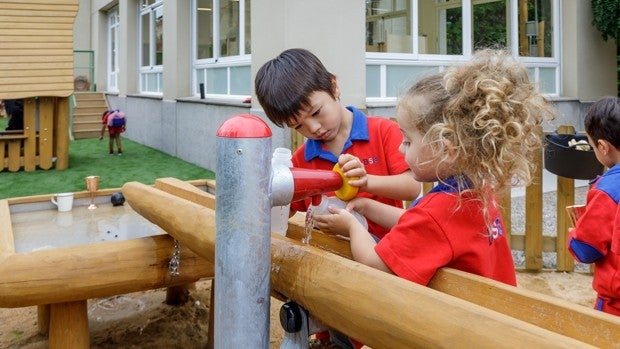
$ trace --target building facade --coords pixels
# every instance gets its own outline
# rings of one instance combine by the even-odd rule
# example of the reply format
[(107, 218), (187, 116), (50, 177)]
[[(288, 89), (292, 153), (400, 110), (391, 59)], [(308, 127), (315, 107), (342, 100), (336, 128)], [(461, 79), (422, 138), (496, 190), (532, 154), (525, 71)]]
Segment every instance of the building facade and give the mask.
[[(215, 169), (215, 134), (222, 121), (236, 114), (249, 113), (265, 117), (253, 94), (253, 81), (256, 72), (262, 64), (287, 48), (302, 47), (313, 51), (338, 78), (342, 91), (341, 102), (364, 110), (373, 115), (394, 116), (396, 100), (401, 91), (421, 76), (467, 60), (478, 47), (506, 47), (527, 66), (531, 78), (558, 106), (560, 117), (545, 128), (552, 131), (558, 124), (571, 124), (582, 131), (584, 111), (591, 102), (605, 95), (616, 95), (616, 42), (605, 42), (592, 23), (590, 1), (555, 0), (332, 0), (303, 1), (296, 0), (81, 0), (74, 33), (75, 50), (94, 51), (94, 83), (97, 91), (105, 91), (111, 107), (124, 109), (129, 117), (126, 137), (209, 169)], [(290, 131), (272, 126), (274, 146), (290, 146)]]

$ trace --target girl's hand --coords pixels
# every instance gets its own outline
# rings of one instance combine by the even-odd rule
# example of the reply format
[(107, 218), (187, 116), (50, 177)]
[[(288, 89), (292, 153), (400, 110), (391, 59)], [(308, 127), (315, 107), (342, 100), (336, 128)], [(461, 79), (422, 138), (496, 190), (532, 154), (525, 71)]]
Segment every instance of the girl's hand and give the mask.
[(368, 182), (368, 178), (367, 173), (363, 164), (360, 159), (350, 154), (341, 154), (338, 159), (338, 163), (343, 172), (345, 177), (349, 178), (349, 183), (351, 186), (359, 188), (360, 191), (365, 191)]
[(357, 225), (364, 229), (364, 228), (354, 216), (346, 209), (342, 209), (332, 206), (328, 207), (330, 213), (322, 215), (314, 215), (313, 217), (315, 226), (325, 233), (331, 235), (337, 235), (348, 236), (351, 229)]

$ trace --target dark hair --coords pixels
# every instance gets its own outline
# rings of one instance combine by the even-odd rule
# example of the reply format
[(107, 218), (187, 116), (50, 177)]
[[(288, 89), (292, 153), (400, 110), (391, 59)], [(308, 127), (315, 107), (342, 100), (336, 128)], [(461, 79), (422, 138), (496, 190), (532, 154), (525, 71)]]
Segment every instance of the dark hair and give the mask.
[(308, 98), (311, 93), (319, 91), (326, 92), (335, 99), (335, 76), (328, 71), (317, 57), (309, 51), (301, 48), (296, 48), (283, 51), (280, 55), (264, 64), (257, 73), (255, 80), (255, 91), (258, 100), (269, 119), (275, 124), (280, 127), (287, 125), (287, 121), (296, 118), (300, 110), (309, 106)]
[(19, 99), (14, 99), (12, 100), (4, 100), (4, 104), (7, 115), (23, 117), (23, 100)]
[(23, 99), (15, 99), (13, 100), (4, 100), (4, 107), (7, 114), (10, 117), (7, 125), (6, 130), (23, 130), (23, 118), (24, 114), (23, 105)]
[(617, 148), (620, 148), (620, 98), (613, 96), (608, 96), (600, 99), (593, 103), (586, 114), (584, 123), (586, 132), (594, 142), (600, 139), (606, 140), (612, 144)]

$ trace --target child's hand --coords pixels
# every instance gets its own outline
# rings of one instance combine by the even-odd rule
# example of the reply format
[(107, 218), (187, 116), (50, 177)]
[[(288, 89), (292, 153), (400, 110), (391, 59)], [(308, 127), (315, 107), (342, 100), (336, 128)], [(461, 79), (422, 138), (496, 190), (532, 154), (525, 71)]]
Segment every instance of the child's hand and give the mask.
[(354, 187), (358, 187), (360, 191), (363, 191), (367, 185), (368, 181), (367, 173), (363, 164), (360, 159), (350, 154), (341, 154), (338, 159), (338, 163), (343, 172), (346, 177), (350, 179), (349, 184)]
[(349, 232), (356, 224), (362, 226), (356, 218), (346, 209), (341, 209), (333, 206), (329, 206), (330, 214), (318, 215), (313, 216), (315, 226), (323, 232), (332, 235), (336, 235), (349, 236)]

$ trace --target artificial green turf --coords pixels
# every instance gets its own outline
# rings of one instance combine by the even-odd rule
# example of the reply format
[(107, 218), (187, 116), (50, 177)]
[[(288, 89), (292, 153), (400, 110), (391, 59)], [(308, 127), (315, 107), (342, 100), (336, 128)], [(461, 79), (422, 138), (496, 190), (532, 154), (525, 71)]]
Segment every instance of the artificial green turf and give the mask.
[(49, 170), (38, 169), (32, 172), (26, 172), (22, 170), (16, 172), (0, 171), (0, 199), (34, 195), (81, 191), (85, 190), (85, 177), (91, 175), (100, 176), (99, 189), (119, 188), (126, 182), (135, 181), (150, 185), (154, 183), (157, 178), (174, 177), (182, 180), (215, 179), (213, 172), (151, 148), (126, 139), (122, 137), (123, 155), (108, 155), (108, 138), (102, 140), (94, 139), (82, 139), (71, 141), (69, 151), (69, 169), (58, 171), (53, 168)]

